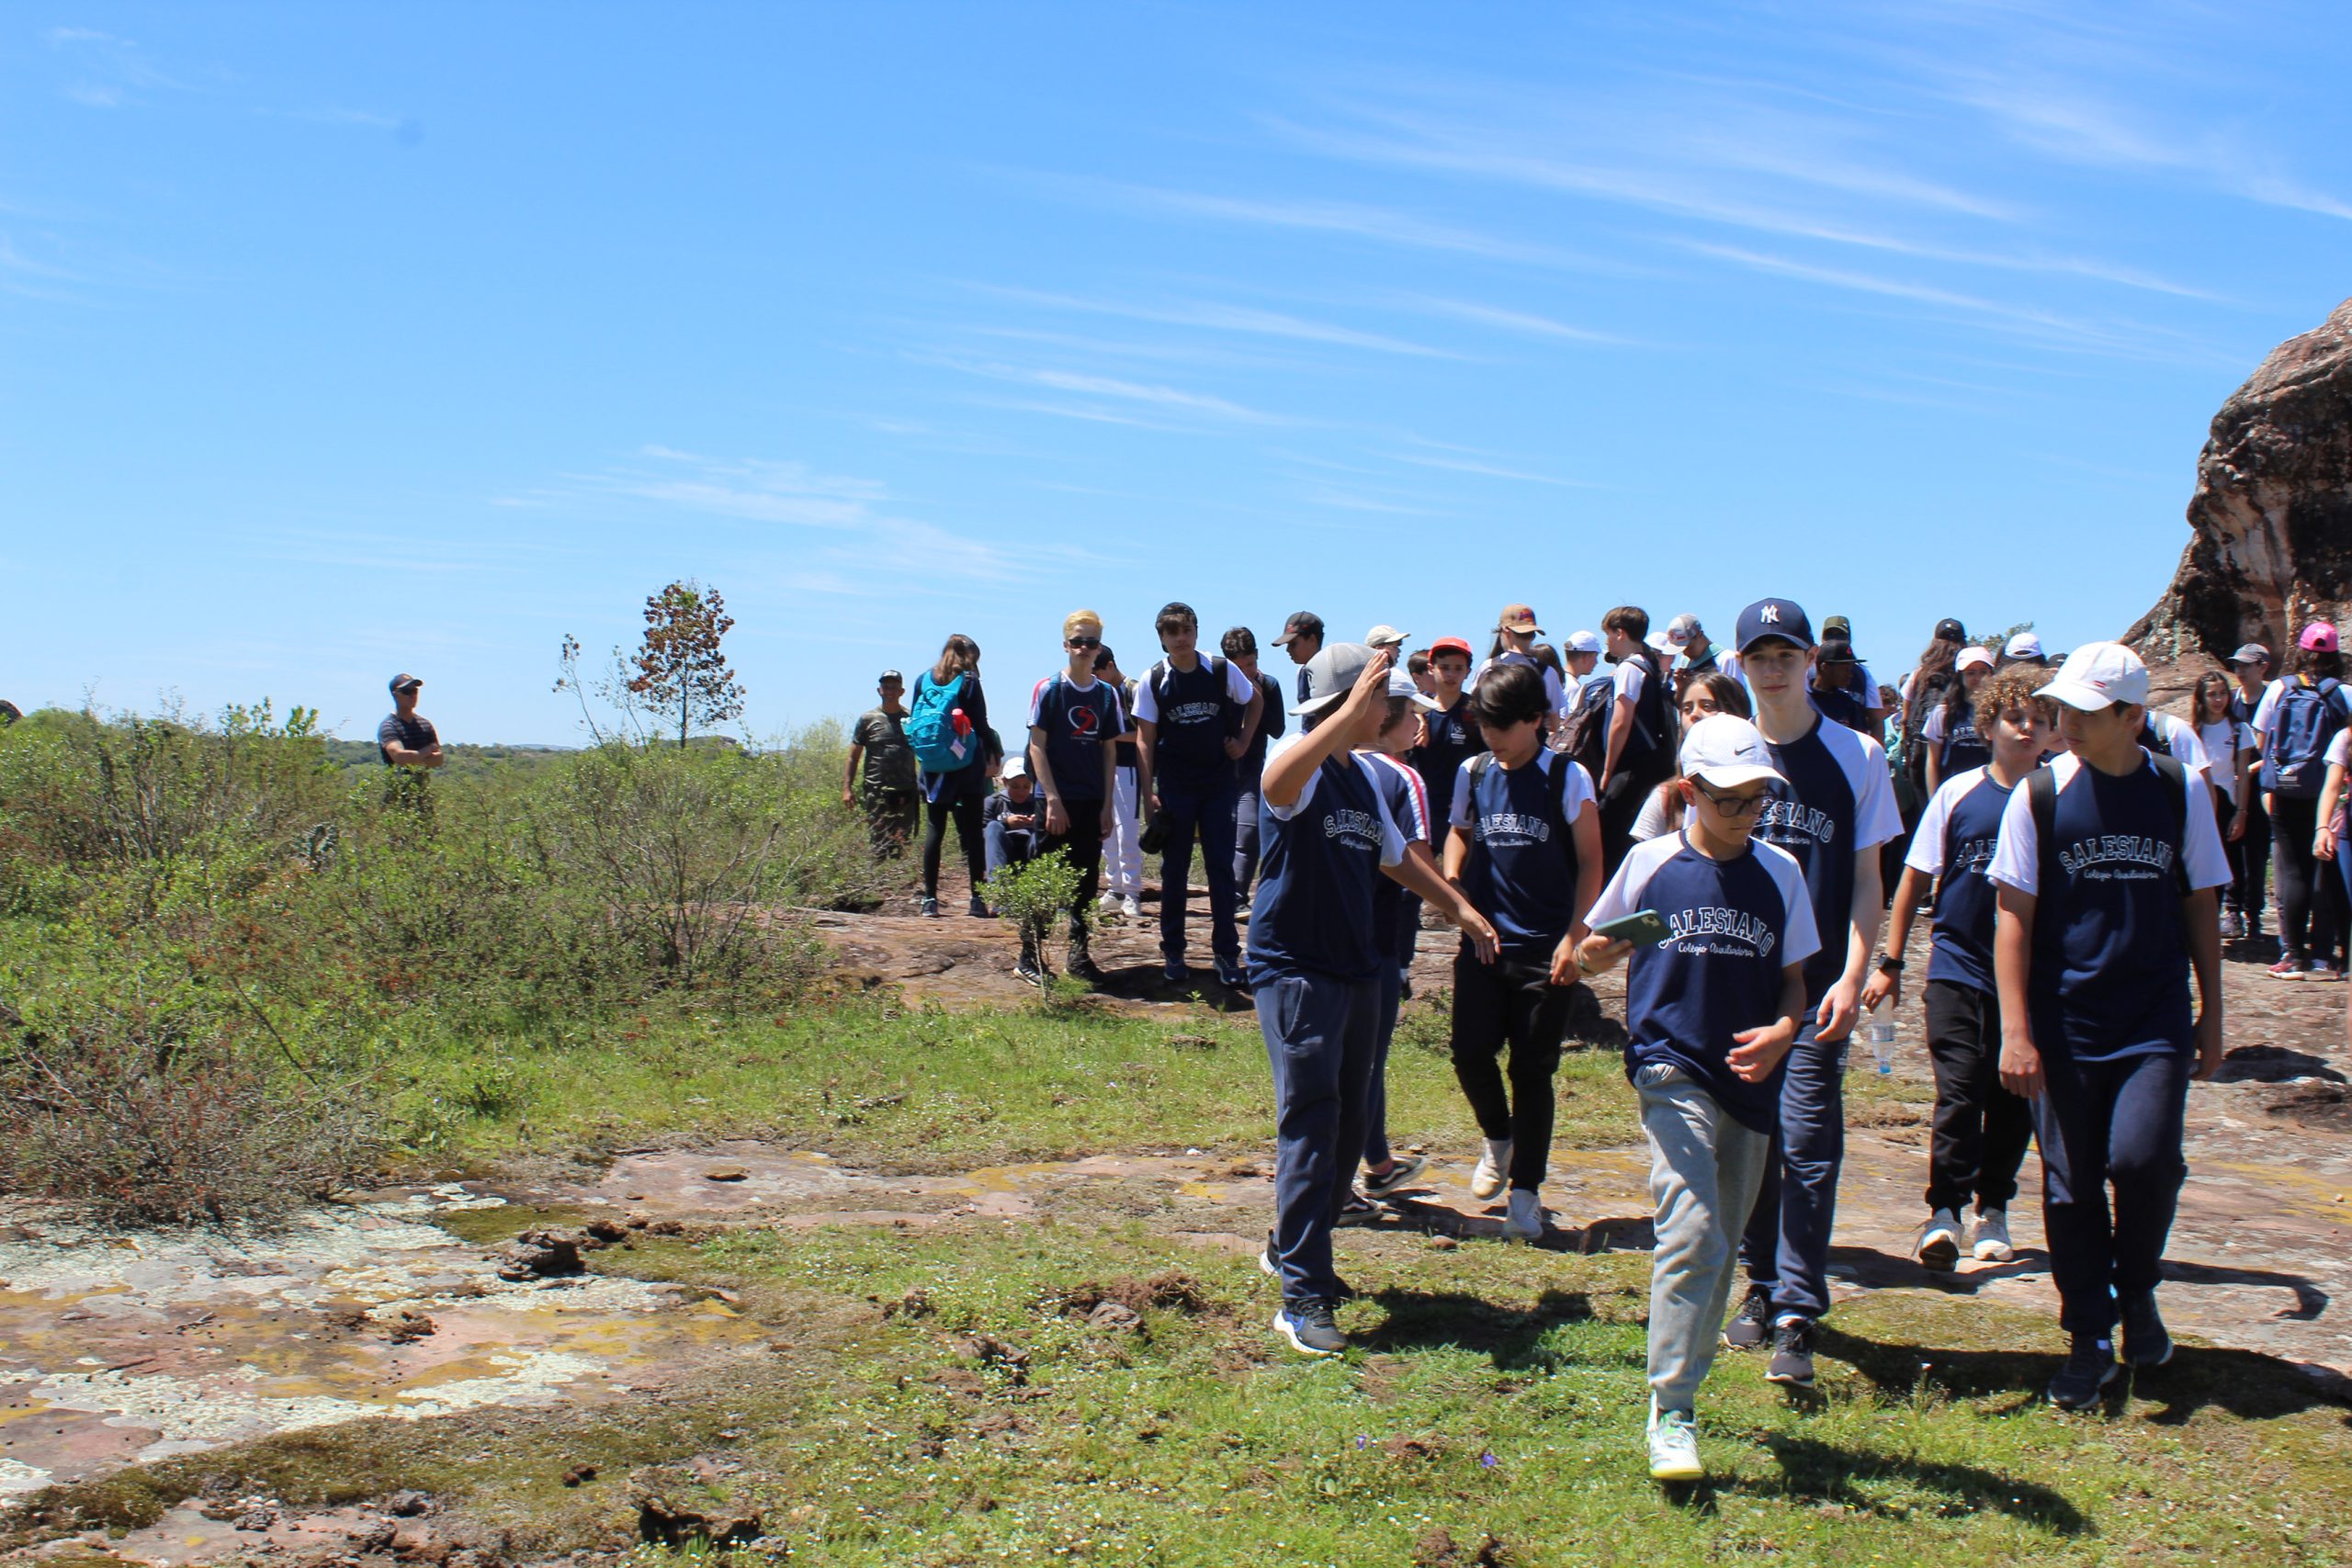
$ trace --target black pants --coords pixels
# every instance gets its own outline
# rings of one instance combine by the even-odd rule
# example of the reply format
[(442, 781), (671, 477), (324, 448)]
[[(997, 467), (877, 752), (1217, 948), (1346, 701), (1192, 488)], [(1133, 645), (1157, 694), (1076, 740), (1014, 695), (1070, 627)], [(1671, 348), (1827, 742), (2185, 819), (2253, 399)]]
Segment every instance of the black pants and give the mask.
[[(2116, 1297), (2140, 1296), (2154, 1289), (2187, 1169), (2183, 1150), (2185, 1105), (2193, 1059), (2186, 1051), (2132, 1057), (2110, 1063), (2079, 1063), (2044, 1051), (2045, 1093), (2033, 1103), (2044, 1168), (2044, 1215), (2053, 1280), (2061, 1296), (2063, 1326), (2071, 1334), (2106, 1335), (2117, 1319)], [(2057, 1035), (2037, 1030), (2037, 1038), (2047, 1043)]]
[(867, 818), (871, 850), (877, 859), (896, 859), (902, 855), (918, 825), (922, 806), (921, 796), (914, 788), (900, 789), (868, 787), (864, 792), (864, 808)]
[(2267, 907), (2267, 888), (2272, 852), (2271, 825), (2258, 789), (2250, 779), (2248, 789), (2251, 798), (2245, 808), (2246, 825), (2243, 839), (2232, 842), (2228, 836), (2226, 813), (2223, 818), (2223, 840), (2232, 874), (2231, 897), (2226, 907), (2242, 912), (2251, 924), (2258, 920)]
[(1260, 863), (1259, 829), (1261, 795), (1257, 784), (1251, 784), (1242, 788), (1236, 800), (1233, 863), (1237, 901), (1246, 904), (1250, 897)]
[(1963, 1213), (1973, 1195), (1980, 1208), (2007, 1210), (2016, 1196), (2018, 1172), (2032, 1134), (2031, 1103), (2007, 1090), (1999, 1081), (2000, 1027), (1997, 994), (1953, 981), (1929, 980), (1923, 996), (1928, 1042), (1937, 1086), (1928, 1183), (1925, 1196), (1930, 1209)]
[(1652, 767), (1637, 764), (1632, 769), (1615, 773), (1599, 802), (1604, 881), (1612, 876), (1632, 847), (1632, 829), (1651, 792), (1668, 776)]
[[(1450, 1050), (1457, 1078), (1486, 1139), (1512, 1141), (1510, 1186), (1534, 1190), (1543, 1183), (1553, 1133), (1555, 1103), (1554, 1084), (1575, 990), (1551, 984), (1548, 961), (1501, 957), (1485, 964), (1465, 948), (1456, 954)], [(1507, 1042), (1510, 1048), (1508, 1089), (1497, 1059)]]
[(2272, 803), (2272, 823), (2281, 937), (2287, 957), (2298, 961), (2332, 958), (2336, 952), (2346, 916), (2346, 895), (2334, 870), (2317, 860), (2312, 850), (2317, 826), (2317, 800), (2275, 795)]
[(952, 775), (939, 785), (937, 795), (928, 802), (927, 823), (922, 852), (924, 897), (936, 898), (944, 841), (948, 823), (954, 821), (967, 865), (972, 896), (977, 897), (987, 874), (985, 840), (982, 818), (983, 792), (966, 786), (960, 775)]
[(1101, 825), (1103, 805), (1101, 801), (1064, 801), (1069, 821), (1065, 833), (1046, 835), (1039, 852), (1041, 855), (1058, 850), (1065, 852), (1069, 863), (1078, 871), (1080, 879), (1069, 919), (1069, 937), (1074, 945), (1082, 946), (1087, 940), (1090, 914), (1098, 892), (1103, 845)]

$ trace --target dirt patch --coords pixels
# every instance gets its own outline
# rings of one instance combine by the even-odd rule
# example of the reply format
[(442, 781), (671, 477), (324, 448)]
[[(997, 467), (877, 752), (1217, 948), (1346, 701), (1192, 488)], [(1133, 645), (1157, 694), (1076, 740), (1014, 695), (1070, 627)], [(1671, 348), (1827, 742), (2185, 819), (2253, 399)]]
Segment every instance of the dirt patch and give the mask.
[(1211, 1301), (1198, 1280), (1182, 1269), (1170, 1269), (1147, 1279), (1123, 1278), (1105, 1283), (1086, 1282), (1058, 1296), (1058, 1310), (1066, 1315), (1091, 1316), (1102, 1303), (1113, 1303), (1137, 1314), (1149, 1310), (1170, 1310), (1190, 1315), (1209, 1311)]
[(2316, 1083), (2301, 1086), (2264, 1107), (2270, 1115), (2289, 1120), (2301, 1126), (2335, 1133), (2352, 1133), (2352, 1089), (2339, 1083)]

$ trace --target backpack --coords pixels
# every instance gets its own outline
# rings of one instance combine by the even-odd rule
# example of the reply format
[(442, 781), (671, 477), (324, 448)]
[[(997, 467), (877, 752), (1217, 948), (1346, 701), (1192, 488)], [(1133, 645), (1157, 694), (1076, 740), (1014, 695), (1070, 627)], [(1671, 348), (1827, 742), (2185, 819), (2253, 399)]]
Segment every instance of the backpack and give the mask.
[[(2037, 886), (2045, 891), (2060, 879), (2063, 869), (2057, 865), (2055, 815), (2058, 790), (2053, 768), (2044, 766), (2037, 768), (2027, 782), (2030, 806), (2036, 830), (2038, 856)], [(2179, 852), (2176, 860), (2176, 877), (2182, 895), (2188, 893), (2187, 856), (2188, 786), (2186, 767), (2169, 753), (2158, 749), (2151, 756), (2152, 764), (2166, 786), (2173, 807)]]
[(934, 684), (927, 671), (918, 675), (904, 731), (922, 769), (937, 775), (960, 770), (977, 759), (978, 751), (967, 719), (959, 726), (962, 712), (956, 704), (967, 679), (961, 672), (944, 685)]
[[(1606, 694), (1594, 686), (1612, 687), (1614, 683), (1604, 680), (1587, 684), (1588, 695), (1563, 727), (1563, 740), (1555, 749), (1585, 768), (1589, 775), (1598, 782), (1606, 767), (1608, 733), (1615, 713), (1613, 691)], [(1642, 754), (1653, 759), (1667, 752), (1668, 743), (1645, 717), (1645, 711), (1657, 709), (1669, 689), (1655, 651), (1645, 646), (1634, 656), (1644, 663), (1646, 672), (1643, 696), (1635, 701), (1633, 729), (1619, 761), (1629, 764), (1635, 756), (1633, 743), (1636, 738), (1649, 742), (1650, 751)]]
[(1923, 682), (1916, 682), (1904, 716), (1901, 734), (1902, 773), (1924, 792), (1928, 750), (1922, 733), (1929, 715), (1942, 705), (1943, 693), (1955, 678), (1953, 671), (1939, 671)]
[[(1247, 704), (1235, 705), (1227, 691), (1227, 661), (1222, 654), (1210, 657), (1204, 661), (1215, 674), (1223, 718), (1224, 733), (1229, 736), (1238, 736), (1247, 710)], [(1169, 683), (1175, 672), (1170, 660), (1164, 659), (1152, 665), (1146, 678), (1154, 697), (1156, 707), (1164, 714), (1169, 705)]]
[[(1565, 787), (1572, 757), (1559, 756), (1548, 768), (1545, 776), (1548, 788), (1546, 794), (1547, 817), (1556, 831), (1566, 834), (1572, 829), (1565, 814)], [(1471, 802), (1475, 805), (1476, 792), (1481, 780), (1495, 764), (1493, 752), (1485, 751), (1471, 759), (1468, 764), (1468, 780)]]
[(2324, 758), (2328, 746), (2347, 720), (2346, 704), (2338, 682), (2329, 678), (2311, 686), (2297, 679), (2281, 688), (2264, 747), (2260, 777), (2262, 789), (2295, 799), (2316, 799), (2322, 792), (2326, 771)]

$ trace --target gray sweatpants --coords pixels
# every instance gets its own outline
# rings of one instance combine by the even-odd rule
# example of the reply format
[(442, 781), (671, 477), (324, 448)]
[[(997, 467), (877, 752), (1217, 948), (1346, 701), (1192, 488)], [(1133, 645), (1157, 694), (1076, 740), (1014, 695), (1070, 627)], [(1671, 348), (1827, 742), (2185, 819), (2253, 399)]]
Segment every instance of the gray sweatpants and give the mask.
[(1738, 1123), (1705, 1089), (1670, 1064), (1656, 1063), (1639, 1068), (1634, 1078), (1650, 1156), (1656, 1237), (1648, 1337), (1648, 1378), (1659, 1409), (1690, 1411), (1714, 1357), (1730, 1292), (1736, 1277), (1740, 1236), (1759, 1190), (1772, 1145), (1770, 1136)]

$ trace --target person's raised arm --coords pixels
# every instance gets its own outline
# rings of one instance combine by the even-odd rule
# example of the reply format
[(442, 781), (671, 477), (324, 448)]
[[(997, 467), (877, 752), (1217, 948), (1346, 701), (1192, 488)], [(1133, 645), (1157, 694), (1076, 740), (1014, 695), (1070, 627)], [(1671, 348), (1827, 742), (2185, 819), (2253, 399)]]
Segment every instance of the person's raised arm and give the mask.
[[(1906, 865), (1898, 882), (1886, 926), (1884, 947), (1888, 955), (1899, 961), (1906, 948), (1911, 926), (1925, 898), (1930, 879), (1915, 866)], [(1874, 967), (1865, 979), (1858, 1005), (1864, 1012), (1871, 1010), (1892, 994), (1899, 1007), (1901, 999), (1901, 976)]]
[(1393, 649), (1377, 649), (1344, 701), (1296, 742), (1270, 756), (1261, 781), (1261, 796), (1269, 805), (1282, 809), (1294, 806), (1304, 792), (1307, 782), (1326, 760), (1344, 748), (1347, 737), (1375, 702), (1385, 704), (1387, 672), (1394, 661)]
[(2002, 1035), (1998, 1075), (2005, 1088), (2022, 1098), (2037, 1098), (2043, 1090), (2042, 1061), (2032, 1037), (2029, 1004), (2032, 933), (2038, 898), (2004, 884), (1996, 885), (1997, 908), (1994, 953)]

